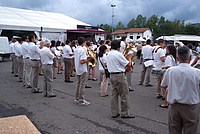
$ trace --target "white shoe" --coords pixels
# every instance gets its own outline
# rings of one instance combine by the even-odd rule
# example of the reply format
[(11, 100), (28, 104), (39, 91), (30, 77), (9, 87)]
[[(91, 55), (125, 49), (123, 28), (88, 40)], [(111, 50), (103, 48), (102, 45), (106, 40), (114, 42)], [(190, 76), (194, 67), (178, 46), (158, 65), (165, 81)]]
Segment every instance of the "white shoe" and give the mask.
[(84, 100), (80, 102), (79, 101), (79, 105), (86, 105), (84, 106), (89, 105), (90, 105), (90, 102), (89, 102), (85, 100)]
[(75, 104), (78, 104), (79, 102), (76, 98), (74, 101)]

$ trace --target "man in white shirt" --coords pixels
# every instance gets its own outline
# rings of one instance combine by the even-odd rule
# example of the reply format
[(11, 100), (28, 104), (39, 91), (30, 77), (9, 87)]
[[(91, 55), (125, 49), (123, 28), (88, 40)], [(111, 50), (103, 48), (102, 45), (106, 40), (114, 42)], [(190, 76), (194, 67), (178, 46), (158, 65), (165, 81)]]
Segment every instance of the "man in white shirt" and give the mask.
[(11, 53), (10, 57), (12, 62), (11, 73), (14, 74), (15, 65), (16, 57), (14, 51), (14, 45), (17, 40), (13, 38), (11, 43), (10, 44), (10, 51)]
[(123, 53), (126, 46), (126, 37), (124, 35), (121, 39), (120, 46), (120, 52)]
[(32, 70), (31, 74), (32, 78), (31, 82), (32, 80), (32, 88), (31, 92), (34, 93), (40, 93), (43, 91), (40, 91), (38, 87), (38, 83), (40, 68), (40, 49), (42, 48), (43, 44), (40, 44), (40, 46), (38, 46), (35, 44), (36, 40), (34, 35), (30, 35), (29, 38), (29, 55), (31, 60)]
[(72, 56), (74, 55), (70, 46), (71, 45), (71, 41), (70, 40), (66, 40), (66, 44), (63, 48), (63, 55), (64, 59), (63, 62), (64, 60), (65, 71), (64, 69), (65, 73), (65, 82), (72, 83), (74, 82), (70, 80), (70, 75), (72, 68), (72, 59), (73, 57)]
[(28, 52), (29, 54), (29, 47), (28, 40), (29, 42), (28, 36), (24, 36), (23, 38), (23, 42), (21, 48), (22, 48), (22, 52), (24, 65), (23, 80), (24, 86), (27, 88), (31, 88), (31, 62)]
[[(144, 79), (145, 81), (145, 85), (148, 86), (152, 86), (154, 85), (150, 84), (150, 74), (153, 66), (152, 65), (152, 64), (147, 65), (149, 66), (145, 66), (145, 62), (151, 62), (153, 58), (152, 55), (153, 57), (152, 52), (153, 48), (151, 45), (150, 47), (151, 41), (152, 40), (148, 39), (145, 46), (143, 47), (142, 48), (143, 61), (141, 74), (140, 78), (139, 85), (143, 85)], [(145, 74), (146, 76), (146, 81), (145, 78)]]
[(19, 54), (17, 51), (17, 47), (16, 47), (18, 43), (19, 45), (19, 43), (16, 39), (16, 41), (13, 46), (13, 51), (15, 55), (14, 58), (14, 77), (18, 77), (18, 73), (19, 63), (17, 59), (17, 55)]
[(21, 46), (22, 42), (23, 42), (21, 38), (19, 38), (17, 43), (16, 41), (15, 48), (15, 54), (17, 58), (18, 68), (18, 74), (19, 82), (23, 82), (23, 65), (24, 67), (23, 62), (22, 51)]
[(90, 58), (88, 59), (85, 51), (83, 47), (85, 44), (85, 39), (81, 37), (77, 39), (79, 40), (78, 41), (79, 47), (78, 45), (75, 51), (74, 50), (75, 66), (77, 77), (76, 87), (75, 98), (74, 102), (77, 104), (82, 105), (90, 105), (90, 102), (86, 101), (84, 96), (86, 80), (87, 78), (87, 63), (92, 59)]
[(119, 111), (119, 99), (120, 97), (121, 107), (121, 118), (134, 118), (135, 116), (130, 115), (129, 110), (129, 100), (128, 102), (129, 89), (127, 81), (127, 78), (125, 74), (125, 69), (126, 67), (128, 71), (129, 70), (131, 66), (131, 62), (129, 61), (119, 52), (120, 48), (120, 42), (116, 40), (113, 40), (111, 43), (111, 50), (108, 54), (106, 58), (107, 60), (107, 66), (108, 70), (110, 73), (110, 79), (112, 87), (112, 91), (111, 108), (112, 118), (118, 118), (116, 117), (120, 116)]
[[(164, 41), (163, 39), (159, 39), (158, 41), (158, 45), (156, 47), (155, 46), (153, 50), (154, 64), (155, 70), (162, 70), (162, 67), (165, 66), (165, 55), (164, 48), (163, 50), (165, 43), (164, 45)], [(157, 97), (158, 99), (163, 97), (161, 94), (161, 83), (163, 76), (164, 75), (157, 75)]]
[(44, 73), (43, 89), (44, 93), (44, 97), (56, 97), (56, 96), (53, 92), (52, 81), (53, 83), (53, 70), (52, 66), (54, 57), (55, 57), (53, 53), (51, 52), (50, 48), (51, 44), (49, 40), (45, 40), (44, 42), (44, 46), (41, 50), (40, 53), (41, 57), (42, 69)]
[(169, 108), (168, 120), (169, 134), (197, 134), (198, 132), (199, 119), (200, 111), (200, 70), (192, 67), (189, 64), (191, 60), (191, 57), (189, 48), (185, 46), (178, 48), (178, 60), (180, 64), (178, 66), (169, 68), (164, 75), (164, 77), (162, 81), (161, 86), (167, 89), (168, 91), (167, 100), (170, 105)]

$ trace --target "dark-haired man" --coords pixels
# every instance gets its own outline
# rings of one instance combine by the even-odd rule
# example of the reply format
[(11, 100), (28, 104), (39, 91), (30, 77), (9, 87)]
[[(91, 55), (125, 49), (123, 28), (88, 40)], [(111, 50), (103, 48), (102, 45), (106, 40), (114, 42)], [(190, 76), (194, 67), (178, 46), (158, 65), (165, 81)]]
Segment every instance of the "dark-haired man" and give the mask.
[[(150, 44), (151, 44), (151, 40), (149, 39), (148, 39), (145, 46), (142, 48), (143, 61), (141, 75), (139, 83), (139, 85), (143, 85), (144, 79), (145, 81), (145, 85), (148, 86), (152, 86), (154, 85), (150, 84), (150, 73), (152, 69), (153, 65), (152, 67), (152, 64), (145, 65), (145, 62), (151, 62), (153, 58), (152, 56), (152, 52), (153, 48)], [(145, 76), (146, 74), (146, 78), (145, 80)]]
[(170, 105), (169, 107), (168, 120), (169, 134), (197, 134), (198, 132), (199, 121), (200, 111), (200, 70), (192, 67), (189, 64), (191, 60), (191, 57), (189, 48), (185, 46), (178, 48), (178, 60), (180, 64), (178, 66), (169, 68), (164, 75), (161, 85), (163, 87), (168, 90), (167, 100)]
[(66, 44), (63, 48), (63, 53), (64, 61), (65, 71), (64, 69), (65, 75), (64, 73), (65, 78), (65, 82), (72, 83), (74, 82), (70, 80), (70, 75), (72, 68), (72, 59), (73, 57), (72, 56), (74, 55), (70, 46), (71, 45), (71, 41), (70, 40), (66, 40)]
[(75, 51), (74, 50), (75, 66), (77, 77), (76, 87), (75, 98), (74, 102), (77, 104), (82, 105), (90, 105), (90, 102), (86, 101), (84, 96), (86, 80), (87, 78), (87, 64), (91, 59), (90, 57), (88, 60), (85, 49), (83, 47), (85, 44), (85, 39), (81, 37), (79, 38), (78, 39), (78, 45)]
[(135, 116), (130, 115), (129, 110), (129, 100), (128, 102), (129, 89), (127, 81), (127, 78), (125, 74), (125, 67), (128, 71), (130, 68), (132, 63), (125, 58), (122, 53), (119, 52), (120, 48), (120, 42), (116, 40), (115, 40), (111, 42), (111, 51), (108, 53), (107, 58), (107, 66), (108, 70), (110, 73), (110, 79), (112, 86), (112, 91), (111, 108), (112, 118), (116, 118), (116, 117), (120, 116), (119, 111), (119, 99), (120, 97), (121, 107), (121, 117), (124, 118), (134, 118)]
[(34, 93), (40, 93), (43, 91), (39, 90), (38, 85), (39, 74), (40, 68), (40, 49), (42, 48), (43, 44), (40, 44), (39, 48), (36, 44), (35, 45), (36, 40), (34, 35), (30, 35), (29, 38), (29, 54), (31, 61), (32, 69), (31, 73), (32, 79), (31, 78), (32, 86), (31, 84), (32, 88), (31, 92)]

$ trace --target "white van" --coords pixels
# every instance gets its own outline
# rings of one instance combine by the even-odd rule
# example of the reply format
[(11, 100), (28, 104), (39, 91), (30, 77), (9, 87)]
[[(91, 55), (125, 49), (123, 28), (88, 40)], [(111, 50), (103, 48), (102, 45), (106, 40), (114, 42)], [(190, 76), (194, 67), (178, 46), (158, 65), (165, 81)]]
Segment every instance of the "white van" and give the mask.
[(4, 61), (4, 58), (9, 58), (11, 53), (9, 44), (8, 37), (6, 37), (0, 36), (0, 61)]

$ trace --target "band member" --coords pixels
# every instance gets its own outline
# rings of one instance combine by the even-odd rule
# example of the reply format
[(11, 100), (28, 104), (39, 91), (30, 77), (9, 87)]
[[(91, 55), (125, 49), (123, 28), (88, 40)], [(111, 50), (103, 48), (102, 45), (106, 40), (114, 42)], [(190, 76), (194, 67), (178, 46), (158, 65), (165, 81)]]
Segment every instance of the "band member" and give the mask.
[[(126, 59), (132, 63), (135, 63), (133, 61), (134, 54), (135, 52), (133, 50), (132, 44), (128, 43), (131, 41), (126, 39), (126, 45), (124, 49), (123, 54)], [(132, 82), (131, 84), (132, 79), (133, 65), (134, 64), (132, 64), (131, 68), (125, 72), (126, 75), (129, 88), (129, 91), (134, 91), (134, 89), (132, 89)]]
[(73, 55), (74, 55), (70, 46), (71, 45), (71, 41), (70, 40), (66, 40), (66, 44), (63, 49), (64, 64), (65, 68), (65, 82), (72, 83), (74, 82), (70, 80), (70, 75), (72, 67), (72, 63), (71, 60)]
[(84, 96), (85, 88), (84, 88), (86, 84), (87, 74), (87, 63), (93, 59), (91, 58), (87, 58), (86, 52), (84, 48), (83, 47), (85, 44), (85, 39), (81, 37), (79, 38), (78, 39), (78, 44), (79, 44), (74, 53), (75, 59), (75, 66), (77, 77), (76, 87), (75, 98), (74, 102), (77, 104), (82, 105), (90, 105), (90, 102), (86, 101)]
[(125, 67), (128, 71), (130, 68), (132, 63), (125, 58), (122, 53), (119, 52), (120, 48), (120, 42), (116, 40), (115, 40), (111, 42), (111, 51), (108, 53), (107, 58), (107, 64), (108, 70), (110, 73), (111, 74), (110, 79), (112, 87), (112, 91), (111, 108), (112, 118), (116, 118), (116, 117), (120, 116), (119, 111), (119, 99), (120, 97), (121, 107), (121, 117), (124, 118), (134, 118), (135, 116), (130, 115), (129, 110), (129, 99), (128, 101), (129, 90), (127, 80), (127, 78), (125, 74)]
[(32, 70), (31, 74), (32, 78), (32, 86), (31, 84), (32, 88), (31, 92), (34, 93), (40, 93), (43, 91), (39, 90), (38, 86), (38, 82), (40, 69), (40, 49), (41, 49), (43, 45), (41, 42), (40, 46), (38, 46), (35, 44), (36, 40), (34, 35), (30, 35), (29, 38), (29, 49), (30, 47), (29, 55), (31, 60)]
[[(158, 70), (162, 70), (162, 67), (165, 66), (165, 53), (163, 47), (164, 49), (164, 41), (163, 39), (159, 39), (158, 42), (158, 44), (153, 50), (154, 64), (155, 68), (153, 69)], [(159, 75), (157, 75), (157, 96), (158, 100), (160, 98), (162, 98), (161, 91), (161, 84), (160, 86), (163, 76), (163, 74)]]
[(21, 46), (22, 42), (23, 42), (21, 38), (19, 38), (18, 41), (19, 42), (15, 44), (15, 55), (17, 56), (18, 70), (18, 74), (19, 82), (23, 82), (23, 62), (22, 51)]
[(162, 82), (161, 86), (168, 90), (167, 100), (170, 105), (169, 104), (168, 124), (169, 130), (169, 134), (197, 134), (198, 132), (199, 125), (200, 107), (200, 75), (200, 70), (192, 67), (189, 64), (191, 60), (191, 57), (189, 48), (185, 46), (179, 48), (177, 54), (178, 56), (178, 60), (180, 64), (178, 66), (169, 68), (165, 73)]
[(40, 53), (41, 57), (42, 68), (44, 73), (44, 78), (43, 85), (44, 97), (56, 97), (56, 96), (53, 92), (52, 81), (53, 83), (53, 67), (52, 69), (53, 64), (53, 60), (55, 57), (51, 50), (50, 51), (50, 46), (51, 44), (49, 40), (45, 40), (44, 43), (44, 47), (42, 48)]
[(12, 63), (11, 69), (11, 73), (14, 74), (15, 67), (15, 63), (16, 59), (14, 47), (15, 43), (17, 40), (13, 38), (9, 46), (10, 48), (11, 55), (10, 56)]
[(29, 42), (28, 36), (25, 36), (21, 39), (23, 39), (23, 42), (21, 48), (22, 46), (22, 52), (24, 64), (23, 80), (23, 83), (26, 88), (31, 88), (31, 62), (30, 57), (28, 53), (29, 53), (29, 47), (28, 40)]
[[(153, 48), (151, 45), (150, 47), (151, 41), (152, 40), (148, 39), (145, 46), (142, 48), (143, 61), (141, 74), (140, 78), (139, 85), (143, 85), (144, 79), (145, 81), (145, 85), (148, 86), (152, 86), (154, 85), (150, 84), (150, 75), (153, 65), (151, 64), (147, 66), (145, 66), (145, 62), (150, 61), (153, 59), (152, 54)], [(145, 80), (145, 76), (146, 74), (146, 78)]]
[(107, 92), (109, 79), (110, 78), (106, 77), (105, 70), (107, 69), (106, 56), (107, 47), (105, 45), (101, 45), (103, 46), (100, 46), (99, 51), (99, 55), (98, 53), (99, 59), (99, 70), (102, 75), (101, 87), (100, 88), (101, 90), (100, 91), (101, 97), (105, 97), (109, 95), (108, 94)]

